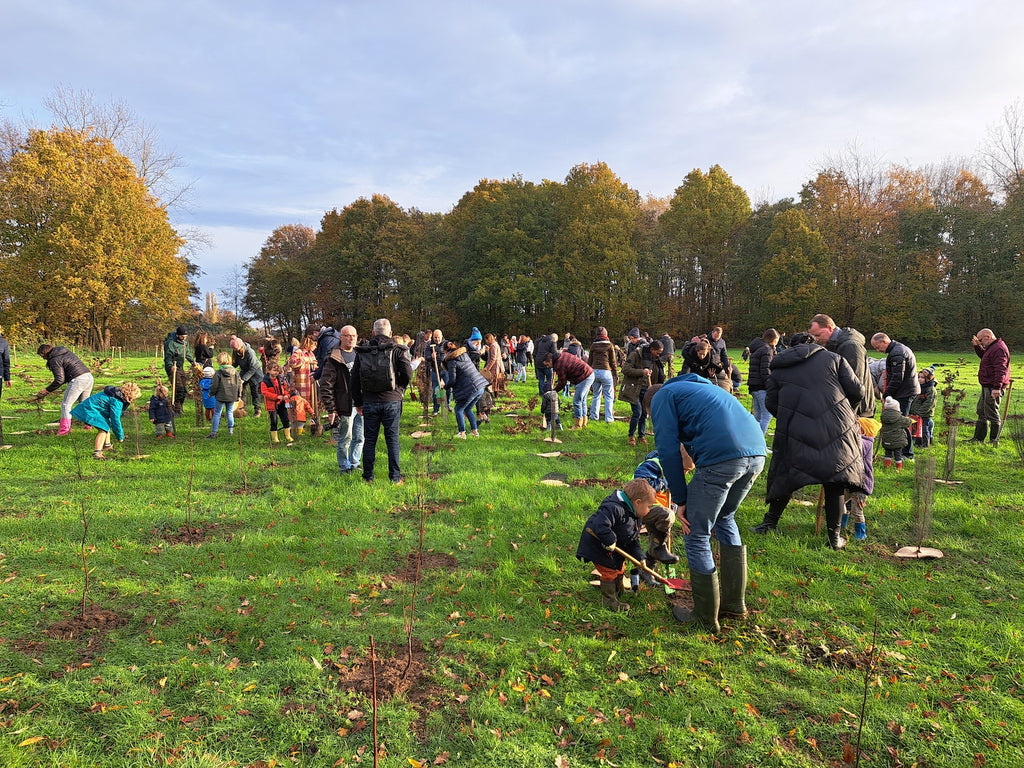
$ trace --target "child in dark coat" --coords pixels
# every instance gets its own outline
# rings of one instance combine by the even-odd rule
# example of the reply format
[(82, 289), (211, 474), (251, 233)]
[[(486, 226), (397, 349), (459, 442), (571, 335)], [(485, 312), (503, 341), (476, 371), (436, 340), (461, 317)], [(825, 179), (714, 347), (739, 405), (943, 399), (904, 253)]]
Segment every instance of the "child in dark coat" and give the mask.
[(902, 469), (903, 464), (904, 450), (909, 449), (909, 428), (914, 424), (914, 420), (901, 414), (899, 405), (896, 400), (886, 396), (880, 418), (882, 426), (880, 433), (880, 439), (885, 453), (884, 464), (885, 468), (890, 468), (894, 462), (897, 470)]
[(562, 427), (559, 414), (559, 402), (558, 393), (553, 390), (550, 380), (545, 380), (541, 385), (543, 390), (541, 407), (542, 421), (542, 429), (547, 429), (551, 427), (560, 431)]
[(148, 409), (150, 422), (154, 425), (156, 438), (161, 439), (165, 436), (174, 438), (174, 427), (172, 410), (167, 387), (163, 385), (157, 385), (154, 395), (150, 398)]
[(624, 591), (622, 580), (626, 559), (612, 549), (616, 546), (639, 561), (644, 555), (639, 538), (641, 524), (655, 502), (655, 491), (644, 479), (634, 479), (606, 498), (587, 521), (580, 539), (576, 555), (581, 560), (592, 562), (599, 573), (600, 585), (604, 606), (613, 611), (628, 611), (629, 606), (619, 600)]

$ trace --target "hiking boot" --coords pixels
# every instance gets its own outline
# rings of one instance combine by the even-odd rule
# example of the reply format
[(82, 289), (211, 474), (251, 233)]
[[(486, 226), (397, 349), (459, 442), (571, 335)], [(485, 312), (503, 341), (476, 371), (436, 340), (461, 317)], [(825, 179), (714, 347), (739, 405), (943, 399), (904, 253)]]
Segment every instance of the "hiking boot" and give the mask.
[(627, 442), (629, 446), (636, 446), (637, 442), (636, 437), (631, 435), (630, 437), (629, 435)]

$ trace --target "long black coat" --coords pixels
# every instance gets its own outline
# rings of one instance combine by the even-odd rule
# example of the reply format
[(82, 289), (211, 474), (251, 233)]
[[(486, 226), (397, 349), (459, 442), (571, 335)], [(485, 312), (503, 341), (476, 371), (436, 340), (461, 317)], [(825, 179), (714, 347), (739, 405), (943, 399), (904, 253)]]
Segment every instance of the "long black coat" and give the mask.
[(775, 355), (775, 348), (759, 337), (752, 341), (749, 347), (750, 351), (749, 359), (748, 388), (751, 392), (765, 390), (770, 373), (770, 364)]
[(766, 384), (766, 407), (776, 418), (776, 428), (767, 480), (766, 500), (770, 501), (788, 498), (797, 489), (813, 484), (836, 483), (859, 489), (864, 487), (864, 471), (860, 431), (855, 409), (861, 398), (861, 385), (849, 364), (840, 356), (814, 344), (799, 344), (776, 355), (770, 365), (771, 374)]

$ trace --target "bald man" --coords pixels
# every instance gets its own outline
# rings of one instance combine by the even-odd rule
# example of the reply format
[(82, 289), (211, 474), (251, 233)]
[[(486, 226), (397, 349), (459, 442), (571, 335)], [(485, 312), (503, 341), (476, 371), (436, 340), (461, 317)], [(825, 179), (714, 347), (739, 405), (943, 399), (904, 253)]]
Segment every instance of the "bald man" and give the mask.
[(975, 435), (969, 442), (979, 444), (984, 442), (987, 431), (990, 435), (990, 443), (998, 447), (1001, 424), (999, 413), (1001, 399), (1010, 382), (1010, 356), (1006, 345), (1003, 340), (997, 338), (991, 329), (983, 328), (972, 339), (972, 345), (980, 360), (978, 379), (982, 387), (982, 392), (977, 405), (977, 416)]

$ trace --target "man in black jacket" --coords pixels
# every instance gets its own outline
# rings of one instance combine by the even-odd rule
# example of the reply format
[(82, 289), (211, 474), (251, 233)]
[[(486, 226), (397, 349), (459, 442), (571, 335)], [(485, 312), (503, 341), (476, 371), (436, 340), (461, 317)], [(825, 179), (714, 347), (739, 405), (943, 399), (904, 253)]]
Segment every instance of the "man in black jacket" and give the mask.
[(542, 396), (548, 388), (545, 384), (552, 385), (553, 375), (552, 368), (542, 365), (546, 355), (556, 353), (558, 337), (556, 333), (539, 337), (535, 342), (533, 356), (538, 384), (538, 393)]
[[(861, 399), (855, 407), (858, 417), (873, 417), (875, 409), (874, 384), (869, 367), (864, 336), (853, 327), (838, 328), (830, 316), (823, 314), (816, 314), (811, 320), (808, 330), (818, 344), (844, 358), (853, 370), (861, 384)], [(781, 342), (779, 348), (780, 352), (782, 348)]]
[[(412, 379), (412, 365), (406, 348), (393, 341), (391, 324), (388, 319), (377, 319), (373, 325), (373, 336), (366, 345), (356, 347), (356, 359), (351, 371), (350, 382), (353, 403), (364, 421), (364, 442), (362, 458), (364, 481), (373, 483), (377, 440), (382, 426), (388, 453), (389, 480), (399, 485), (404, 483), (400, 468), (400, 422), (405, 390)], [(362, 369), (370, 355), (380, 351), (381, 346), (388, 352), (393, 370), (393, 388), (377, 391), (367, 391), (362, 376)]]
[[(871, 342), (873, 348), (877, 351), (886, 353), (886, 378), (882, 398), (891, 397), (898, 402), (902, 414), (907, 417), (913, 399), (920, 393), (920, 383), (917, 376), (916, 359), (912, 350), (907, 346), (890, 338), (887, 334), (880, 332), (873, 335)], [(913, 439), (908, 429), (908, 449), (904, 455), (904, 459), (913, 459)]]
[(364, 440), (363, 417), (355, 410), (352, 398), (350, 380), (356, 357), (355, 347), (357, 339), (357, 332), (354, 326), (348, 325), (339, 330), (340, 344), (331, 351), (321, 369), (322, 373), (318, 384), (321, 401), (326, 411), (336, 445), (339, 470), (344, 474), (359, 468)]

